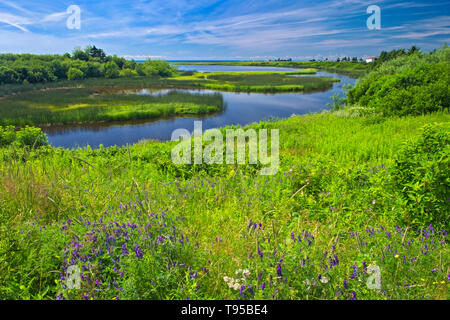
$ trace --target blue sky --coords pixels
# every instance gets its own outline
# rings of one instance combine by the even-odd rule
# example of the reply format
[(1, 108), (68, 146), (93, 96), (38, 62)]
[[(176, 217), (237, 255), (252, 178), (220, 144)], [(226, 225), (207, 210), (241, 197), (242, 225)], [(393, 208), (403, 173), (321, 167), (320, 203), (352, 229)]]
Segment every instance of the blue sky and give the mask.
[[(426, 51), (450, 42), (450, 0), (428, 1), (370, 1), (348, 0), (325, 1), (281, 0), (148, 0), (124, 1), (114, 0), (102, 1), (72, 0), (68, 1), (48, 0), (0, 0), (0, 52), (27, 53), (58, 53), (71, 52), (74, 47), (94, 44), (111, 54), (139, 59), (150, 57), (167, 59), (200, 60), (229, 60), (264, 59), (278, 57), (300, 60), (326, 58), (334, 59), (339, 56), (355, 56), (362, 57), (378, 55), (380, 51), (416, 45)], [(381, 10), (381, 30), (369, 30), (365, 24), (370, 14), (365, 12), (369, 5), (378, 5)], [(81, 28), (71, 30), (65, 25), (69, 15), (66, 11), (70, 5), (78, 5), (81, 9)]]

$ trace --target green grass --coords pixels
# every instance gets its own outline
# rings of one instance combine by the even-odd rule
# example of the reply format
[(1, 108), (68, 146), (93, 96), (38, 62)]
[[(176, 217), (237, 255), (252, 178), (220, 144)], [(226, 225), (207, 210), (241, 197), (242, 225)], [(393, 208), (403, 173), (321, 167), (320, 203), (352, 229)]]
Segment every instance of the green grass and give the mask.
[[(420, 116), (381, 118), (377, 116), (359, 116), (342, 110), (338, 112), (292, 117), (286, 120), (262, 122), (248, 127), (280, 130), (280, 171), (274, 176), (257, 175), (260, 165), (213, 165), (178, 166), (171, 163), (170, 155), (174, 142), (146, 142), (127, 147), (68, 150), (43, 147), (32, 150), (13, 146), (0, 148), (0, 298), (17, 299), (93, 298), (98, 299), (227, 299), (396, 299), (449, 299), (449, 262), (448, 237), (439, 230), (412, 228), (403, 219), (405, 213), (400, 190), (396, 189), (392, 179), (396, 156), (406, 143), (416, 141), (425, 124), (438, 123), (449, 132), (450, 116), (444, 112)], [(67, 290), (61, 277), (67, 266), (74, 263), (83, 268), (82, 290)], [(367, 289), (369, 275), (366, 269), (371, 263), (381, 267), (382, 290)], [(229, 287), (224, 278), (244, 278), (236, 289)], [(244, 276), (238, 269), (248, 269)]]
[[(183, 81), (189, 80), (194, 81), (196, 85), (215, 90), (239, 92), (260, 92), (265, 93), (288, 92), (310, 92), (320, 90), (326, 90), (331, 88), (334, 82), (338, 82), (340, 80), (323, 77), (312, 77), (308, 75), (317, 73), (315, 69), (306, 69), (296, 72), (229, 72), (201, 73), (195, 72), (191, 75), (174, 78)], [(304, 74), (304, 77), (293, 77), (293, 75), (301, 75)]]
[(21, 126), (33, 124), (76, 123), (106, 121), (145, 119), (165, 116), (172, 116), (186, 114), (202, 114), (220, 111), (223, 107), (223, 97), (219, 94), (194, 94), (183, 92), (171, 92), (167, 95), (157, 96), (148, 96), (133, 94), (122, 94), (118, 91), (128, 88), (85, 87), (87, 88), (62, 88), (45, 91), (33, 91), (7, 97), (0, 101), (0, 125), (8, 125)]
[(176, 62), (173, 64), (188, 65), (212, 65), (235, 66), (279, 67), (284, 68), (312, 68), (319, 69), (331, 72), (336, 72), (346, 74), (350, 76), (358, 77), (370, 70), (371, 65), (364, 62), (346, 62), (324, 61), (228, 61), (224, 62)]

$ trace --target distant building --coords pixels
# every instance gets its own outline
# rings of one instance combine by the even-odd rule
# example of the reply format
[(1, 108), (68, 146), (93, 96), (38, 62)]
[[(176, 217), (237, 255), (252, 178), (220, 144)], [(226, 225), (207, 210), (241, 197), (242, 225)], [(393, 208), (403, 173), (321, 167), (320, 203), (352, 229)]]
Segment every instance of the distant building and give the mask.
[(365, 59), (366, 63), (373, 63), (375, 61), (376, 57), (369, 57)]

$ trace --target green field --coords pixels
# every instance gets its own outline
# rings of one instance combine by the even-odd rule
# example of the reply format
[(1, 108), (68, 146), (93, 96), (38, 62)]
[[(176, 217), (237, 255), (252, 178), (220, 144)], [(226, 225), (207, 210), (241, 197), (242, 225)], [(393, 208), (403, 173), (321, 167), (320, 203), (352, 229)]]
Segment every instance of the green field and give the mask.
[(331, 72), (337, 72), (351, 76), (358, 77), (363, 75), (370, 70), (371, 65), (364, 62), (355, 62), (317, 61), (229, 61), (223, 62), (217, 61), (219, 62), (176, 62), (173, 64), (186, 65), (212, 65), (235, 66), (245, 66), (268, 67), (294, 68), (305, 69), (313, 68)]
[[(288, 92), (310, 92), (331, 89), (334, 82), (338, 82), (338, 79), (322, 77), (312, 77), (307, 75), (312, 75), (316, 73), (316, 69), (311, 68), (293, 72), (225, 72), (203, 73), (194, 72), (192, 75), (178, 77), (173, 79), (183, 81), (190, 80), (195, 82), (195, 85), (201, 86), (205, 88), (222, 91), (245, 92), (279, 93)], [(299, 75), (305, 75), (304, 77), (294, 77)]]

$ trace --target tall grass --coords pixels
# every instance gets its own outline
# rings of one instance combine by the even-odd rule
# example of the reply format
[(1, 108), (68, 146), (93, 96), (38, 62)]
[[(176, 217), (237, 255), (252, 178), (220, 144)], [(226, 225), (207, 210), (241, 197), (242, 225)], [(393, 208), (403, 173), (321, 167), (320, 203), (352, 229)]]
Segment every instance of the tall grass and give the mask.
[(223, 97), (219, 94), (196, 94), (185, 92), (173, 91), (166, 95), (152, 95), (122, 94), (119, 89), (90, 88), (66, 88), (41, 92), (32, 92), (11, 96), (0, 100), (0, 125), (7, 125), (22, 126), (30, 124), (42, 124), (86, 122), (141, 119), (184, 114), (198, 114), (216, 112), (223, 108)]

